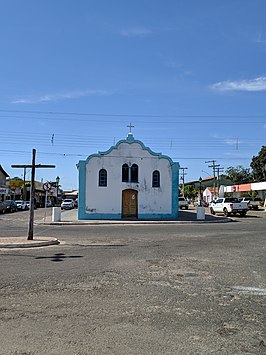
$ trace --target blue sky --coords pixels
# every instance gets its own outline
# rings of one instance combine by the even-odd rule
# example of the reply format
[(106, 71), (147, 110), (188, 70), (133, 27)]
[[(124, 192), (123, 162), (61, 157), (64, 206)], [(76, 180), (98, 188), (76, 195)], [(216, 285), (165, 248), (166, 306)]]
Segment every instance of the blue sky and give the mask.
[(63, 189), (77, 188), (77, 163), (93, 153), (106, 150), (120, 139), (124, 139), (128, 132), (127, 125), (131, 122), (135, 127), (133, 131), (134, 136), (155, 151), (168, 155), (187, 169), (186, 181), (193, 180), (213, 174), (205, 161), (214, 159), (222, 167), (242, 165), (248, 168), (252, 158), (266, 143), (266, 121), (265, 114), (266, 92), (266, 0), (163, 0), (94, 0), (65, 1), (0, 0), (0, 124), (0, 163), (11, 176), (22, 176), (22, 171), (11, 168), (11, 164), (26, 164), (31, 162), (31, 149), (37, 148), (37, 163), (57, 165), (55, 169), (38, 169), (36, 179), (53, 180), (59, 174)]

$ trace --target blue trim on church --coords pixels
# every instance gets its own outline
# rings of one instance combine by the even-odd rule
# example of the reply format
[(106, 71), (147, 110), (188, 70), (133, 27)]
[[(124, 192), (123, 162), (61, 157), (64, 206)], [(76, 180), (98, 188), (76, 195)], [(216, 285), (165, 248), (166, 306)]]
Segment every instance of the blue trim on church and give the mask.
[(86, 166), (89, 160), (94, 157), (101, 157), (110, 153), (114, 150), (118, 149), (119, 145), (123, 143), (131, 144), (136, 143), (140, 144), (143, 150), (148, 151), (151, 155), (156, 156), (160, 159), (167, 159), (172, 167), (172, 213), (164, 214), (144, 214), (138, 213), (138, 220), (157, 219), (171, 219), (178, 217), (178, 196), (179, 174), (179, 163), (173, 162), (171, 158), (165, 155), (158, 153), (153, 152), (150, 148), (145, 146), (140, 140), (135, 140), (132, 133), (129, 133), (126, 140), (121, 140), (114, 146), (104, 152), (99, 152), (95, 154), (90, 155), (86, 160), (79, 161), (77, 165), (79, 172), (79, 183), (78, 206), (78, 220), (122, 220), (122, 213), (116, 214), (86, 213), (86, 183), (88, 183), (86, 175)]

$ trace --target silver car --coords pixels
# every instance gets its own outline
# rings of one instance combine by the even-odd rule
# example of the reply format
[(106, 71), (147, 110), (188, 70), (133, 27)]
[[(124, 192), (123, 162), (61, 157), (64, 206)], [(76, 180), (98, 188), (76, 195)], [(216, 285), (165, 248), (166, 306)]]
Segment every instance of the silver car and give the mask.
[(185, 197), (181, 197), (180, 195), (179, 200), (179, 208), (182, 209), (186, 209), (186, 211), (189, 207), (189, 204), (187, 200), (186, 201)]
[(28, 210), (29, 208), (26, 202), (26, 201), (21, 200), (17, 200), (15, 201), (17, 206), (18, 210)]
[(74, 200), (72, 199), (65, 199), (61, 204), (61, 209), (73, 209), (74, 207)]

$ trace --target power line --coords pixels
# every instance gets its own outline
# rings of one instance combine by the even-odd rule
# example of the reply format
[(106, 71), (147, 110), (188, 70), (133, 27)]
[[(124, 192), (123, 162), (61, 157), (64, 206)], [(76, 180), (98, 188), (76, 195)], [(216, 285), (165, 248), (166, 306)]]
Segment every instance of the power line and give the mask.
[[(149, 121), (141, 120), (141, 124), (173, 124), (171, 125), (178, 124), (216, 124), (265, 124), (266, 121), (235, 121), (231, 119), (227, 121), (223, 120), (214, 120), (216, 121), (211, 120), (205, 121), (201, 120), (193, 121), (188, 121), (188, 118), (196, 118), (192, 116), (186, 116), (188, 117), (182, 116), (175, 116), (175, 118), (187, 118), (185, 121), (175, 120), (177, 121)], [(0, 117), (5, 118), (20, 119), (41, 120), (64, 121), (69, 122), (73, 122), (73, 118), (51, 117), (17, 116), (12, 116), (0, 115)], [(74, 121), (85, 122), (92, 122), (101, 124), (103, 123), (112, 124), (110, 125), (125, 123), (125, 120), (103, 120), (86, 118), (75, 118)], [(221, 116), (199, 116), (199, 118), (224, 118)], [(159, 116), (158, 117), (162, 118), (166, 118), (168, 116)], [(150, 116), (148, 116), (141, 116), (146, 118)], [(253, 118), (253, 116), (249, 116), (249, 118)], [(152, 116), (152, 117), (156, 118), (157, 116)], [(228, 115), (226, 118), (230, 118)], [(127, 115), (123, 117), (128, 117)], [(109, 116), (112, 117), (112, 115)], [(238, 117), (233, 117), (236, 118)]]
[[(232, 124), (237, 123), (241, 123), (245, 124), (250, 123), (264, 124), (266, 121), (232, 121), (232, 118), (252, 119), (257, 118), (265, 119), (266, 115), (257, 115), (253, 114), (249, 115), (231, 114), (221, 115), (217, 114), (207, 115), (186, 115), (150, 114), (127, 114), (99, 113), (86, 113), (72, 112), (50, 111), (41, 111), (19, 110), (6, 110), (0, 109), (0, 112), (7, 113), (12, 113), (42, 115), (40, 114), (59, 116), (77, 116), (84, 117), (82, 116), (91, 117), (114, 117), (137, 118), (174, 118), (178, 119), (182, 118), (186, 119), (186, 121), (164, 121), (160, 122), (142, 121), (142, 123), (158, 123), (167, 124), (182, 123), (186, 124), (207, 123), (228, 123)], [(69, 118), (49, 117), (17, 116), (1, 116), (4, 117), (16, 118), (41, 119), (45, 120), (47, 119), (69, 121)], [(224, 120), (218, 121), (219, 120), (213, 121), (187, 121), (188, 118), (209, 119), (222, 119)], [(86, 120), (79, 118), (75, 118), (75, 121), (82, 121), (99, 122), (99, 120)], [(111, 123), (120, 123), (125, 121), (102, 121), (100, 122)], [(229, 119), (229, 121), (225, 121), (224, 119)]]
[(121, 114), (99, 113), (95, 113), (73, 112), (51, 111), (41, 111), (19, 110), (8, 110), (0, 109), (0, 112), (10, 112), (21, 113), (42, 114), (46, 114), (65, 115), (69, 115), (92, 116), (98, 116), (121, 117), (172, 117), (170, 118), (182, 117), (186, 118), (190, 117), (199, 118), (203, 117), (212, 118), (216, 117), (227, 118), (231, 117), (242, 118), (256, 117), (257, 118), (265, 118), (266, 114), (262, 115), (253, 115), (255, 114), (249, 115), (232, 114), (222, 115), (217, 114), (209, 115), (170, 115), (162, 114), (164, 115), (148, 114)]
[[(46, 155), (62, 157), (87, 157), (91, 154), (79, 154), (59, 153), (55, 153), (38, 151), (38, 155)], [(188, 160), (203, 160), (210, 159), (210, 157), (205, 157), (207, 156), (201, 157), (194, 157), (179, 156), (175, 157), (171, 157), (173, 161), (174, 160), (183, 160), (181, 159)], [(0, 152), (4, 152), (5, 154), (9, 153), (10, 154), (23, 155), (27, 154), (31, 154), (30, 149), (29, 151), (13, 150), (8, 150), (0, 149)], [(250, 156), (246, 157), (218, 157), (215, 159), (224, 160), (251, 160)], [(117, 156), (113, 156), (107, 155), (114, 158), (120, 158)]]
[[(49, 132), (45, 133), (33, 132), (25, 132), (21, 131), (17, 132), (11, 131), (2, 131), (0, 132), (0, 136), (2, 136), (2, 140), (7, 139), (13, 138), (17, 140), (31, 139), (31, 140), (37, 137), (38, 141), (43, 140), (47, 142), (54, 138), (55, 134)], [(222, 144), (229, 146), (235, 147), (236, 141), (238, 142), (238, 149), (239, 147), (239, 143), (247, 145), (250, 142), (255, 143), (259, 143), (259, 139), (257, 138), (252, 139), (251, 137), (246, 138), (242, 137), (241, 138), (227, 137), (218, 137), (220, 138), (198, 139), (194, 139), (190, 144), (196, 143), (198, 144), (200, 143), (205, 145), (210, 142), (215, 145)], [(100, 142), (110, 144), (110, 142), (113, 142), (113, 137), (109, 136), (105, 136), (65, 134), (56, 134), (56, 139), (56, 140), (61, 142), (68, 141), (72, 142), (85, 141), (96, 141), (98, 145)], [(148, 142), (165, 143), (168, 148), (170, 141), (172, 147), (174, 145), (184, 141), (187, 142), (187, 138), (182, 136), (178, 136), (175, 138), (163, 137), (159, 137), (155, 139), (150, 137), (144, 137), (144, 136), (139, 139)]]

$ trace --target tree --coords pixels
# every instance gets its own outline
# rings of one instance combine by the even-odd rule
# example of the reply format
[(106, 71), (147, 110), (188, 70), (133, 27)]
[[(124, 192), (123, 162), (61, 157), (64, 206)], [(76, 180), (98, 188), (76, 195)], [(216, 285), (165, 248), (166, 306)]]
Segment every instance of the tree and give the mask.
[(196, 196), (197, 192), (197, 190), (191, 185), (186, 185), (184, 188), (184, 196), (187, 197), (194, 198)]
[(250, 172), (250, 169), (248, 168), (244, 168), (243, 166), (239, 165), (235, 167), (228, 167), (226, 171), (225, 170), (225, 174), (229, 180), (230, 179), (233, 183), (241, 184), (242, 183), (247, 183), (253, 180), (253, 176)]
[(256, 181), (266, 181), (266, 146), (262, 146), (262, 147), (259, 153), (258, 152), (258, 156), (253, 156), (252, 161), (250, 165), (253, 170), (253, 174)]
[(9, 188), (12, 190), (16, 190), (16, 188), (22, 188), (23, 186), (23, 180), (18, 177), (15, 177), (9, 180)]

